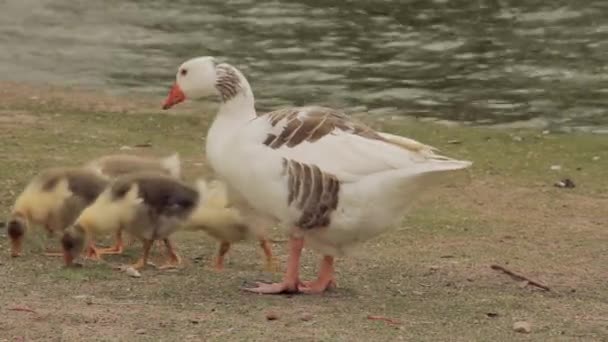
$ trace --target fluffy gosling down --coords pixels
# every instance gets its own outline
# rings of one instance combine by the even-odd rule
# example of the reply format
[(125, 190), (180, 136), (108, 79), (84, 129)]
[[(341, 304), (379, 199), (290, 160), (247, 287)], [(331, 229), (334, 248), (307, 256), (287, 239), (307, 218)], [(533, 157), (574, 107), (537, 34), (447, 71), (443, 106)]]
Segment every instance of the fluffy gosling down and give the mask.
[[(42, 171), (31, 180), (16, 200), (10, 215), (7, 228), (11, 246), (11, 256), (16, 257), (22, 254), (22, 242), (27, 231), (31, 231), (34, 226), (39, 225), (43, 227), (50, 236), (62, 231), (74, 221), (85, 207), (92, 203), (108, 184), (108, 180), (104, 177), (93, 171), (80, 168), (51, 168)], [(52, 253), (47, 251), (47, 255), (55, 255), (58, 253)]]
[[(127, 174), (139, 172), (154, 172), (173, 177), (177, 179), (181, 179), (181, 162), (178, 152), (166, 157), (160, 158), (126, 154), (116, 154), (103, 156), (88, 162), (83, 166), (102, 175), (113, 179)], [(114, 247), (96, 250), (104, 254), (121, 254), (124, 249), (124, 244), (122, 236), (122, 229), (117, 229), (116, 234)], [(128, 239), (129, 245), (134, 239)]]
[(199, 180), (197, 184), (203, 198), (203, 204), (192, 216), (189, 223), (185, 228), (188, 230), (202, 230), (220, 242), (218, 253), (213, 262), (213, 267), (218, 271), (223, 269), (224, 265), (224, 257), (229, 250), (232, 244), (253, 238), (258, 240), (265, 257), (266, 270), (271, 271), (275, 271), (275, 264), (271, 249), (270, 244), (266, 236), (265, 226), (260, 224), (248, 224), (245, 218), (238, 209), (230, 206), (227, 191), (225, 184), (217, 180), (207, 183), (203, 180)]
[[(145, 157), (133, 155), (109, 155), (98, 158), (87, 163), (82, 167), (56, 167), (43, 170), (31, 180), (17, 198), (15, 202), (8, 221), (7, 231), (11, 244), (11, 256), (16, 257), (22, 254), (22, 246), (24, 237), (27, 232), (33, 231), (34, 226), (43, 226), (49, 236), (62, 231), (74, 221), (87, 206), (93, 202), (109, 183), (110, 179), (122, 175), (145, 170), (180, 178), (181, 164), (177, 153), (164, 158)], [(123, 252), (122, 236), (118, 231), (115, 245), (111, 248), (92, 251), (86, 256), (94, 258), (99, 256), (93, 252), (98, 252), (102, 254), (115, 254)], [(61, 253), (47, 251), (46, 255), (53, 256)]]
[(168, 175), (178, 179), (181, 178), (181, 163), (178, 152), (163, 158), (157, 158), (134, 155), (124, 154), (107, 155), (88, 162), (85, 167), (96, 171), (105, 176), (113, 178), (130, 173), (137, 172), (158, 172), (162, 174)]
[[(244, 238), (247, 229), (234, 212), (223, 207), (216, 209), (209, 205), (216, 205), (216, 199), (208, 189), (206, 182), (200, 180), (195, 187), (168, 176), (146, 172), (120, 176), (101, 193), (95, 202), (85, 209), (72, 226), (66, 230), (62, 239), (64, 258), (66, 265), (72, 265), (74, 259), (80, 255), (85, 247), (94, 250), (95, 246), (91, 242), (94, 236), (115, 232), (122, 229), (141, 240), (143, 244), (143, 252), (141, 258), (131, 266), (137, 269), (142, 268), (147, 264), (152, 243), (157, 240), (163, 240), (167, 251), (167, 260), (159, 269), (177, 267), (181, 264), (181, 259), (169, 237), (179, 228), (186, 228), (192, 230), (205, 230), (218, 237), (233, 242)], [(268, 258), (272, 257), (268, 248)]]

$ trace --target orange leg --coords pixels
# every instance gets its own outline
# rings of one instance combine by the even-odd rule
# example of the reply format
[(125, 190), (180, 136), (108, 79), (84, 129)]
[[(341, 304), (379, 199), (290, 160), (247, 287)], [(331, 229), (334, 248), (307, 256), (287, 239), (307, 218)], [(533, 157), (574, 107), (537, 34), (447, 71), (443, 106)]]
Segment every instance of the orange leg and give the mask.
[(176, 253), (175, 248), (175, 247), (171, 241), (167, 238), (163, 239), (167, 252), (168, 256), (167, 261), (164, 265), (160, 266), (159, 269), (164, 269), (177, 268), (181, 265), (182, 261), (181, 257)]
[(124, 250), (124, 245), (122, 235), (122, 229), (119, 229), (116, 233), (114, 246), (107, 248), (98, 249), (99, 254), (122, 254)]
[(222, 241), (219, 249), (218, 254), (214, 262), (214, 270), (219, 271), (223, 270), (224, 266), (224, 257), (225, 255), (229, 250), (231, 246), (230, 242)]
[(262, 249), (264, 253), (266, 260), (266, 265), (265, 269), (269, 272), (276, 272), (277, 268), (274, 259), (271, 248), (271, 246), (268, 240), (264, 238), (263, 238), (259, 240), (260, 242), (260, 246)]
[(310, 282), (302, 282), (299, 287), (299, 291), (305, 293), (312, 294), (321, 293), (327, 290), (336, 286), (336, 283), (334, 279), (334, 257), (325, 255), (323, 258), (320, 267), (319, 274), (317, 280)]
[(130, 266), (134, 268), (139, 269), (144, 268), (147, 264), (148, 256), (149, 258), (149, 253), (153, 243), (153, 240), (143, 240), (143, 253), (141, 258), (135, 263)]
[(262, 294), (296, 293), (300, 284), (299, 277), (299, 271), (301, 252), (303, 248), (304, 242), (303, 238), (290, 237), (289, 242), (289, 254), (287, 264), (287, 268), (282, 281), (283, 282), (270, 284), (261, 283), (257, 283), (257, 287), (253, 288), (245, 288), (244, 290), (251, 292)]
[(100, 260), (100, 254), (93, 241), (92, 240), (89, 244), (88, 248), (87, 246), (87, 251), (85, 257), (87, 259), (96, 260)]

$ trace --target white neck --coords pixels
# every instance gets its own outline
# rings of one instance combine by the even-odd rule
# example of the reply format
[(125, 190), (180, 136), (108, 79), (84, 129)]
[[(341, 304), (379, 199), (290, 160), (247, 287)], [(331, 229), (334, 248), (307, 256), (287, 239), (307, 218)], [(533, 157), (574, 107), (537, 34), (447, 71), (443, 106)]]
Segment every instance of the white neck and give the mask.
[(235, 133), (238, 129), (257, 116), (255, 109), (255, 102), (253, 93), (249, 84), (245, 77), (239, 71), (235, 69), (240, 79), (240, 90), (235, 96), (228, 100), (221, 103), (215, 118), (208, 132), (206, 140), (206, 150), (207, 158), (217, 173), (217, 160), (222, 157), (225, 144), (233, 139)]
[(242, 120), (247, 121), (257, 116), (255, 110), (255, 99), (249, 83), (243, 74), (237, 69), (233, 67), (234, 72), (239, 76), (240, 86), (239, 92), (232, 98), (224, 102), (222, 102), (218, 110), (216, 119), (217, 119), (223, 116), (237, 116)]

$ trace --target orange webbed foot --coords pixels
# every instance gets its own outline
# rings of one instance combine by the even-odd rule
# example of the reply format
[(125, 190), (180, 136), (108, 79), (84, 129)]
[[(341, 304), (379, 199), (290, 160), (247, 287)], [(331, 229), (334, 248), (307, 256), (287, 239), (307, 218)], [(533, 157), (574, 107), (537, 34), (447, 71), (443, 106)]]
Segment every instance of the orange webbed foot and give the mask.
[(89, 246), (87, 249), (86, 256), (85, 254), (85, 259), (93, 260), (97, 261), (101, 260), (100, 254), (97, 249), (97, 248), (93, 246)]
[(280, 282), (282, 283), (270, 283), (272, 284), (257, 282), (256, 284), (257, 286), (253, 288), (243, 288), (244, 292), (245, 291), (261, 294), (289, 294), (298, 293), (300, 286), (296, 283)]
[(224, 268), (223, 260), (219, 259), (215, 259), (212, 264), (212, 269), (217, 272), (221, 272), (225, 269)]
[(134, 263), (129, 266), (137, 270), (143, 269), (146, 265), (146, 263), (142, 258), (140, 259)]
[(324, 280), (318, 279), (314, 281), (302, 281), (298, 287), (298, 290), (303, 293), (310, 294), (319, 294), (331, 289), (335, 288), (337, 286), (336, 282), (333, 278), (328, 280)]
[(97, 250), (99, 254), (104, 255), (113, 255), (122, 254), (124, 250), (124, 248), (121, 244), (120, 246), (115, 246), (107, 248), (102, 248)]
[(162, 240), (166, 248), (167, 254), (167, 262), (157, 268), (161, 270), (166, 269), (176, 269), (181, 267), (182, 263), (182, 259), (177, 253), (175, 247), (171, 241), (167, 238)]
[(162, 270), (167, 269), (177, 269), (182, 267), (182, 260), (180, 256), (176, 254), (174, 256), (170, 257), (166, 263), (158, 267), (158, 269)]

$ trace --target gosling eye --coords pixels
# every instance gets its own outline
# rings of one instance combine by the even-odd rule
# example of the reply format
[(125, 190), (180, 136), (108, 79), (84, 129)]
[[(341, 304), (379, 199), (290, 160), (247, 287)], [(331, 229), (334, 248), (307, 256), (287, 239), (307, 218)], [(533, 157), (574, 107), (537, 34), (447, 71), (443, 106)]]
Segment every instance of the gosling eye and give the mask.
[(180, 73), (182, 77), (183, 76), (186, 76), (188, 71), (187, 69), (181, 69)]

